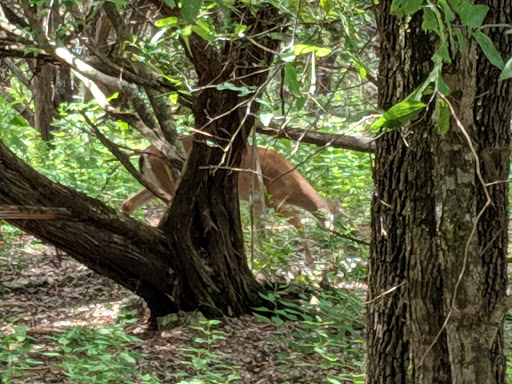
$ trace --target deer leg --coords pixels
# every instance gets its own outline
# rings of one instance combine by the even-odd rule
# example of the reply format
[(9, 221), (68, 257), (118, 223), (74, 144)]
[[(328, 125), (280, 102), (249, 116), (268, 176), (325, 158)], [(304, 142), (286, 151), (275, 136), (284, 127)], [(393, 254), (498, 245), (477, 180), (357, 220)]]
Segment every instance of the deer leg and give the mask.
[(299, 234), (303, 239), (302, 243), (304, 247), (306, 256), (305, 259), (307, 265), (311, 265), (313, 263), (313, 259), (306, 236), (303, 224), (299, 216), (296, 211), (291, 208), (280, 206), (275, 210), (281, 217), (286, 217), (288, 222), (296, 228)]
[(149, 201), (155, 197), (149, 190), (143, 189), (122, 203), (122, 212), (129, 215), (135, 211), (135, 210)]

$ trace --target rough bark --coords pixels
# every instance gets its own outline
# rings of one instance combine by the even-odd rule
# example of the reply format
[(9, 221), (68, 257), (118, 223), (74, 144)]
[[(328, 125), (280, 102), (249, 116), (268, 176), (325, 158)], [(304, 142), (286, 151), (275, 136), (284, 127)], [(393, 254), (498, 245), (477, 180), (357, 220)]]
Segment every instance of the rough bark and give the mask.
[[(405, 275), (406, 271), (405, 254), (405, 243), (406, 227), (404, 211), (405, 207), (406, 181), (403, 167), (405, 156), (405, 145), (398, 131), (383, 134), (376, 142), (375, 164), (373, 174), (375, 185), (375, 192), (372, 203), (372, 236), (368, 268), (369, 278), (367, 316), (368, 329), (366, 378), (368, 384), (385, 383), (406, 383), (409, 352), (409, 346), (406, 335)], [(380, 34), (379, 97), (378, 103), (381, 108), (387, 109), (397, 102), (402, 95), (403, 86), (400, 72), (402, 68), (401, 45), (398, 21), (390, 12), (391, 1), (381, 1), (376, 7), (376, 17), (378, 29)]]
[[(503, 327), (498, 332), (493, 340), (488, 340), (490, 316), (497, 303), (506, 293), (507, 278), (506, 263), (508, 212), (508, 183), (498, 182), (508, 179), (511, 137), (510, 120), (512, 109), (512, 81), (498, 81), (500, 71), (492, 65), (473, 40), (465, 51), (454, 63), (451, 69), (450, 85), (452, 92), (449, 99), (453, 105), (461, 125), (452, 120), (452, 129), (445, 135), (437, 138), (436, 169), (439, 181), (437, 189), (439, 216), (441, 269), (445, 290), (445, 309), (448, 320), (446, 328), (453, 383), (505, 383), (505, 358), (503, 354)], [(484, 23), (495, 25), (505, 22), (512, 10), (512, 2), (496, 0), (484, 3), (491, 8)], [(509, 35), (505, 35), (503, 28), (493, 28), (488, 31), (499, 52), (508, 53), (512, 48), (512, 40)], [(483, 187), (483, 183), (499, 183)], [(475, 167), (478, 160), (480, 167)]]
[[(245, 150), (247, 137), (254, 123), (254, 116), (259, 106), (248, 97), (240, 97), (237, 92), (223, 91), (207, 88), (198, 97), (193, 111), (197, 131), (184, 173), (170, 209), (160, 226), (170, 238), (175, 255), (180, 258), (189, 258), (196, 267), (198, 278), (193, 281), (194, 296), (188, 300), (198, 300), (202, 310), (218, 313), (240, 314), (249, 312), (251, 306), (260, 301), (257, 284), (250, 272), (244, 252), (238, 197), (238, 174), (229, 170), (239, 167)], [(244, 79), (243, 84), (250, 86), (261, 86), (267, 78), (267, 73), (257, 73), (259, 67), (249, 68), (242, 64), (246, 62), (269, 63), (272, 59), (272, 53), (250, 44), (244, 46), (232, 43), (224, 57), (234, 60), (224, 66), (212, 65), (212, 57), (216, 54), (206, 49), (199, 49), (205, 42), (201, 40), (193, 40), (190, 57), (200, 78), (200, 85), (226, 81), (238, 82), (239, 77)], [(247, 12), (244, 20), (252, 26), (251, 34), (263, 34), (277, 15), (273, 7), (263, 7), (255, 16)], [(266, 37), (259, 43), (274, 50), (278, 43)], [(248, 109), (252, 114), (246, 115)]]
[(53, 68), (49, 65), (37, 60), (33, 85), (32, 90), (34, 101), (34, 119), (35, 127), (40, 133), (43, 140), (47, 141), (51, 140), (52, 136), (51, 132), (52, 130), (51, 124), (56, 114), (53, 103), (53, 91), (52, 82), (54, 73)]
[[(431, 109), (418, 120), (406, 126), (401, 135), (397, 132), (386, 133), (378, 140), (374, 173), (376, 192), (372, 208), (373, 236), (369, 267), (370, 286), (368, 312), (368, 383), (406, 382), (407, 362), (404, 351), (409, 342), (413, 379), (420, 383), (503, 383), (505, 376), (505, 359), (503, 353), (503, 329), (492, 330), (492, 313), (505, 296), (508, 211), (508, 182), (511, 137), (512, 85), (510, 81), (498, 81), (500, 72), (483, 54), (474, 39), (469, 39), (468, 48), (463, 52), (453, 52), (452, 64), (443, 66), (443, 76), (451, 90), (448, 100), (453, 108), (450, 130), (445, 134), (438, 133)], [(407, 95), (425, 79), (432, 67), (429, 57), (436, 48), (436, 42), (420, 31), (420, 14), (412, 16), (403, 27), (404, 33), (400, 35), (394, 19), (389, 13), (390, 0), (378, 3), (377, 22), (381, 36), (381, 51), (379, 105), (385, 109)], [(496, 0), (484, 3), (491, 8), (484, 23), (494, 26), (486, 30), (499, 52), (510, 53), (512, 42), (501, 26), (512, 10), (510, 1)], [(406, 299), (400, 296), (402, 280)], [(389, 293), (392, 284), (401, 287)]]
[[(436, 230), (434, 188), (435, 190), (434, 159), (431, 137), (437, 133), (433, 118), (433, 108), (430, 108), (421, 118), (410, 124), (406, 160), (403, 165), (407, 172), (406, 203), (407, 230), (406, 239), (406, 263), (408, 332), (411, 354), (412, 376), (416, 382), (424, 384), (439, 384), (451, 382), (449, 359), (445, 332), (439, 333), (442, 328), (445, 316), (442, 310), (443, 304), (443, 288), (439, 262), (437, 234)], [(433, 68), (431, 58), (435, 51), (437, 40), (434, 35), (426, 33), (421, 29), (422, 13), (416, 13), (408, 23), (404, 46), (408, 53), (404, 70), (404, 96), (412, 92), (425, 81)]]

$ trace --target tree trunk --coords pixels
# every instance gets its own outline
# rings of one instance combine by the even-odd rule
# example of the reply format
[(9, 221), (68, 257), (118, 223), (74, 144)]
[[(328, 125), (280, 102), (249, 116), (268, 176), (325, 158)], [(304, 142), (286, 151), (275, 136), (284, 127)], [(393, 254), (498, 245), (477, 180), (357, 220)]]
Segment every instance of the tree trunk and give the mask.
[[(196, 300), (201, 311), (216, 316), (223, 313), (238, 315), (250, 312), (253, 306), (261, 304), (257, 284), (248, 267), (244, 251), (238, 196), (238, 174), (231, 169), (239, 168), (246, 147), (248, 135), (254, 124), (254, 116), (260, 107), (250, 96), (241, 97), (235, 91), (220, 91), (206, 87), (198, 97), (194, 109), (195, 124), (197, 131), (184, 173), (170, 209), (159, 227), (170, 237), (174, 253), (179, 258), (188, 258), (195, 267), (193, 273), (194, 281), (188, 281), (194, 292), (194, 297), (183, 296), (182, 300)], [(272, 62), (272, 50), (276, 50), (278, 42), (264, 35), (277, 14), (276, 9), (270, 6), (264, 6), (255, 14), (248, 12), (244, 16), (244, 23), (251, 26), (251, 34), (263, 36), (259, 43), (270, 49), (264, 51), (253, 44), (230, 44), (226, 56), (226, 64), (213, 65), (211, 54), (201, 38), (190, 41), (193, 47), (190, 57), (196, 68), (200, 86), (214, 83), (231, 82), (238, 86), (261, 87), (267, 79), (268, 72), (260, 73), (258, 67), (246, 66), (247, 62), (268, 63)]]
[[(510, 131), (510, 120), (512, 109), (512, 81), (498, 81), (500, 71), (490, 63), (473, 39), (465, 51), (450, 69), (449, 85), (452, 91), (450, 98), (459, 122), (452, 119), (452, 129), (445, 135), (438, 136), (435, 144), (436, 150), (437, 196), (439, 212), (440, 253), (442, 277), (444, 286), (445, 314), (449, 318), (446, 326), (452, 373), (453, 383), (505, 383), (505, 358), (503, 352), (503, 326), (493, 338), (489, 340), (489, 322), (491, 314), (500, 299), (505, 296), (507, 283), (506, 264), (506, 255), (508, 243), (508, 183), (503, 181), (509, 177), (511, 136)], [(495, 0), (485, 3), (491, 7), (484, 24), (499, 25), (511, 14), (512, 2)], [(511, 37), (505, 34), (503, 28), (493, 28), (489, 34), (499, 52), (508, 53), (512, 50)], [(483, 184), (497, 182), (491, 186)], [(480, 167), (475, 166), (478, 160)]]
[(52, 82), (54, 75), (54, 70), (49, 64), (45, 63), (40, 60), (36, 60), (36, 66), (33, 86), (32, 91), (34, 99), (34, 119), (35, 127), (40, 133), (43, 140), (48, 141), (52, 139), (51, 129), (52, 131), (51, 124), (56, 115), (53, 102), (53, 91)]
[[(442, 327), (445, 315), (441, 309), (443, 305), (443, 290), (439, 261), (437, 233), (436, 229), (434, 192), (435, 188), (434, 161), (431, 137), (437, 132), (433, 119), (433, 108), (429, 108), (423, 116), (408, 127), (410, 134), (406, 139), (408, 143), (406, 160), (403, 165), (407, 172), (406, 203), (407, 228), (405, 256), (406, 260), (408, 334), (411, 352), (412, 376), (416, 382), (424, 384), (439, 384), (451, 382), (449, 358), (445, 332), (438, 333)], [(435, 36), (424, 32), (421, 27), (423, 16), (420, 12), (412, 16), (406, 29), (410, 32), (405, 35), (406, 63), (404, 70), (404, 97), (411, 93), (426, 80), (433, 68), (432, 56), (438, 41)]]
[[(194, 136), (194, 141), (183, 176), (167, 218), (163, 222), (161, 227), (172, 240), (174, 254), (189, 258), (196, 267), (197, 279), (190, 283), (201, 310), (215, 316), (224, 313), (238, 315), (249, 312), (251, 307), (261, 302), (256, 283), (248, 267), (244, 252), (243, 235), (241, 227), (238, 194), (238, 173), (230, 170), (239, 167), (246, 144), (246, 134), (250, 125), (240, 120), (241, 114), (234, 112), (210, 124), (209, 131), (217, 132), (214, 146), (206, 145), (206, 136), (199, 134)], [(197, 105), (209, 105), (213, 108), (232, 109), (240, 100), (235, 92), (224, 92), (220, 98), (218, 92), (204, 92)], [(234, 137), (229, 152), (221, 150), (228, 145), (231, 138), (224, 133), (223, 127), (242, 128)], [(196, 125), (202, 126), (205, 120), (196, 115)], [(189, 296), (183, 300), (193, 300)]]
[[(408, 125), (400, 132), (386, 133), (378, 140), (374, 173), (376, 188), (372, 211), (373, 238), (369, 266), (369, 286), (368, 383), (406, 382), (407, 362), (405, 348), (409, 346), (414, 380), (419, 383), (504, 383), (503, 327), (491, 332), (491, 317), (497, 305), (505, 295), (508, 210), (508, 182), (510, 149), (510, 119), (512, 110), (511, 81), (498, 82), (500, 71), (489, 63), (474, 40), (469, 38), (468, 49), (452, 58), (453, 64), (443, 67), (443, 77), (451, 89), (448, 100), (454, 109), (450, 130), (444, 135), (439, 134), (432, 118), (432, 107), (418, 120)], [(381, 52), (379, 104), (386, 109), (409, 94), (426, 79), (432, 67), (430, 59), (437, 43), (421, 30), (421, 14), (413, 15), (403, 27), (405, 32), (399, 35), (395, 19), (389, 13), (391, 1), (382, 1), (378, 5), (377, 22), (381, 36)], [(510, 1), (492, 1), (485, 24), (502, 26), (511, 11)], [(494, 27), (489, 35), (500, 52), (505, 53), (511, 50), (510, 38), (502, 28)], [(403, 36), (403, 43), (398, 43), (399, 36)], [(392, 285), (399, 288), (390, 292)]]
[[(372, 203), (372, 237), (369, 261), (369, 278), (367, 316), (368, 329), (367, 344), (368, 352), (366, 374), (368, 384), (387, 383), (406, 383), (409, 358), (409, 344), (406, 337), (406, 310), (404, 281), (406, 272), (405, 251), (406, 224), (404, 211), (405, 207), (405, 173), (403, 168), (405, 156), (405, 145), (399, 133), (395, 131), (382, 135), (376, 142), (375, 166), (373, 172), (375, 191)], [(401, 48), (398, 21), (390, 12), (391, 1), (381, 1), (377, 6), (376, 18), (380, 36), (379, 93), (379, 107), (387, 109), (400, 100), (403, 85), (398, 75), (402, 65)]]

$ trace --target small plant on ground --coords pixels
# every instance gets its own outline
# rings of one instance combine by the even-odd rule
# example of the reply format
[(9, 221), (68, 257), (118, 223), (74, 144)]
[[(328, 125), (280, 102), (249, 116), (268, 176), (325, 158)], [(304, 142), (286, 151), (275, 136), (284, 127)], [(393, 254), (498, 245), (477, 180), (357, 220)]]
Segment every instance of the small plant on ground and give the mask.
[(240, 379), (240, 377), (236, 372), (240, 367), (226, 364), (228, 357), (225, 353), (215, 350), (215, 347), (218, 343), (226, 340), (226, 334), (222, 331), (213, 328), (221, 322), (217, 320), (205, 320), (200, 322), (199, 326), (190, 327), (202, 334), (194, 339), (194, 343), (200, 346), (191, 346), (181, 349), (180, 354), (183, 358), (182, 364), (190, 367), (194, 370), (193, 380), (187, 372), (177, 372), (171, 376), (185, 378), (178, 383), (180, 384), (213, 383), (229, 383)]
[[(360, 331), (363, 327), (364, 321), (362, 314), (364, 304), (361, 298), (357, 293), (343, 290), (330, 290), (322, 291), (309, 287), (308, 294), (298, 293), (298, 300), (284, 299), (278, 291), (261, 295), (270, 302), (273, 309), (263, 307), (255, 308), (257, 312), (270, 314), (266, 317), (256, 313), (257, 317), (263, 321), (271, 321), (282, 326), (285, 331), (277, 340), (287, 346), (286, 350), (311, 354), (311, 364), (319, 365), (325, 370), (335, 369), (347, 373), (341, 376), (327, 378), (329, 383), (345, 382), (362, 383), (364, 376), (364, 341)], [(280, 355), (283, 370), (290, 369), (290, 353), (284, 350)], [(296, 326), (287, 327), (285, 321), (294, 321)]]
[(44, 364), (45, 363), (35, 357), (37, 346), (34, 338), (27, 334), (27, 328), (24, 326), (18, 326), (14, 328), (14, 333), (7, 335), (2, 335), (0, 339), (0, 382), (5, 383), (14, 382), (11, 380), (19, 379), (28, 375), (27, 370)]

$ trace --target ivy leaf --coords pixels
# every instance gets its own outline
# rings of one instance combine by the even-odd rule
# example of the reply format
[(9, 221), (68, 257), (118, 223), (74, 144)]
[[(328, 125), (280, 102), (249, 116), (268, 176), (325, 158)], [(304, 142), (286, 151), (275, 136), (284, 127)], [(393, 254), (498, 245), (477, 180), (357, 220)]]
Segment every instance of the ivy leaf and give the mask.
[(512, 78), (512, 58), (508, 60), (508, 61), (505, 65), (501, 74), (499, 78), (499, 80), (504, 80)]
[(253, 86), (243, 86), (239, 87), (232, 83), (228, 82), (226, 82), (216, 85), (216, 89), (219, 90), (227, 90), (239, 92), (239, 96), (243, 97), (248, 95), (254, 93), (257, 87)]
[(500, 54), (494, 45), (492, 41), (487, 35), (480, 31), (476, 31), (473, 35), (477, 41), (486, 57), (491, 63), (497, 67), (502, 70), (504, 69), (504, 63), (502, 58)]
[(453, 12), (451, 8), (445, 1), (441, 2), (440, 3), (442, 7), (446, 18), (447, 24), (451, 23), (455, 18), (456, 16)]
[(202, 0), (182, 0), (182, 14), (184, 19), (187, 23), (191, 23), (194, 21), (198, 14), (200, 10), (202, 4)]
[(467, 26), (470, 30), (478, 28), (481, 26), (489, 10), (488, 6), (481, 4), (475, 5), (471, 3), (467, 0), (463, 0), (459, 2), (454, 2), (453, 6), (456, 12), (460, 15), (463, 25)]
[(407, 121), (414, 120), (418, 118), (419, 114), (426, 106), (423, 102), (419, 101), (405, 99), (392, 107), (380, 118), (372, 124), (371, 128), (379, 128), (383, 126), (392, 129), (397, 128), (402, 125)]
[(299, 97), (301, 96), (300, 87), (300, 85), (297, 79), (297, 74), (296, 70), (294, 66), (288, 63), (284, 67), (284, 82), (285, 84), (293, 95)]
[(434, 118), (437, 123), (437, 128), (438, 132), (442, 135), (446, 134), (450, 128), (450, 121), (451, 113), (448, 105), (446, 101), (441, 98), (437, 98), (436, 105), (434, 113)]
[(431, 9), (427, 8), (425, 8), (423, 14), (422, 29), (425, 31), (431, 31), (435, 32), (439, 35), (441, 34), (440, 33), (438, 21), (435, 14)]
[(422, 6), (423, 0), (393, 0), (391, 7), (391, 12), (399, 17), (403, 17), (407, 15), (411, 15), (415, 13), (420, 10), (421, 6)]
[(444, 63), (451, 63), (450, 52), (449, 54), (448, 43), (445, 41), (439, 45), (439, 46), (435, 54), (439, 55), (442, 59)]

